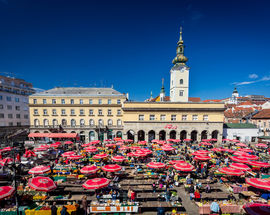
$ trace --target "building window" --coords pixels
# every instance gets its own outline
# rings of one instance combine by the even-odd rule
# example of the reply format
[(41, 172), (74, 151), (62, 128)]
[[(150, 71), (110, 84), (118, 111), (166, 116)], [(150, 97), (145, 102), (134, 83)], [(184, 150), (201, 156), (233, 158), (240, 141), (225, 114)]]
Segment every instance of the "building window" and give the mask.
[(193, 121), (197, 121), (198, 119), (198, 115), (193, 115), (192, 118)]
[(108, 99), (108, 104), (111, 104), (111, 99)]
[(20, 106), (15, 106), (15, 109), (18, 111), (20, 111)]
[(13, 118), (13, 114), (8, 114), (8, 118), (11, 118), (9, 119)]
[(108, 119), (108, 126), (112, 126), (113, 122), (111, 119)]
[(119, 99), (117, 99), (117, 104), (121, 104), (121, 100)]
[(85, 126), (85, 121), (86, 120), (82, 119), (80, 121), (80, 126)]
[(91, 99), (89, 99), (89, 104), (93, 104), (93, 100)]
[(80, 109), (80, 115), (84, 115), (84, 109)]
[(89, 120), (89, 125), (92, 126), (94, 126), (94, 120), (92, 119)]
[(66, 115), (66, 110), (64, 109), (61, 110), (61, 115)]
[(187, 121), (187, 115), (182, 115), (182, 121)]
[(183, 79), (180, 79), (180, 85), (183, 85)]
[(75, 127), (76, 126), (76, 122), (75, 119), (71, 119), (71, 127)]
[(34, 115), (38, 115), (38, 109), (34, 109)]
[(80, 104), (83, 104), (83, 99), (80, 99)]
[(48, 115), (47, 110), (48, 109), (43, 109), (43, 115)]
[(9, 122), (9, 126), (13, 126), (13, 122)]
[(74, 99), (70, 99), (70, 104), (74, 104)]
[(185, 91), (181, 90), (179, 92), (179, 96), (183, 96), (184, 92)]
[(36, 119), (34, 121), (34, 126), (37, 127), (39, 126), (39, 121), (40, 120)]
[(16, 114), (16, 118), (19, 119), (20, 119), (20, 114)]
[(58, 123), (57, 119), (53, 119), (52, 123), (53, 121), (53, 127), (58, 127)]
[(65, 99), (61, 99), (61, 104), (65, 104)]
[(52, 109), (52, 115), (57, 115), (56, 109)]
[(203, 115), (203, 121), (208, 121), (208, 115)]
[(103, 126), (103, 120), (101, 119), (98, 120), (98, 125), (101, 126)]
[(66, 119), (62, 119), (62, 126), (67, 126), (67, 120)]
[(0, 105), (0, 109), (3, 109), (4, 107), (1, 103)]
[(7, 109), (10, 110), (12, 110), (12, 106), (11, 105), (7, 105)]
[(139, 115), (139, 121), (143, 121), (144, 119), (144, 115)]
[(166, 115), (160, 115), (160, 119), (161, 121), (165, 121), (166, 119)]
[(155, 120), (155, 115), (150, 115), (149, 120)]
[(112, 115), (112, 110), (110, 109), (108, 109), (108, 115)]
[(44, 119), (43, 123), (44, 127), (48, 127), (49, 126), (49, 122), (48, 119)]
[(52, 104), (56, 104), (56, 99), (52, 99)]
[(47, 103), (46, 99), (43, 99), (43, 104), (47, 104)]
[(90, 109), (89, 111), (89, 115), (93, 115), (93, 109)]
[(37, 99), (33, 99), (33, 104), (37, 104)]
[(7, 96), (6, 99), (7, 101), (11, 101), (11, 97), (9, 96)]
[(19, 98), (15, 98), (15, 102), (19, 102)]
[(98, 102), (98, 104), (102, 104), (102, 99), (99, 99)]
[(98, 115), (102, 115), (102, 109), (99, 109), (98, 111)]
[(117, 126), (121, 126), (122, 124), (122, 122), (119, 118), (117, 121)]
[(121, 115), (121, 110), (119, 108), (117, 111), (117, 115)]
[(75, 110), (73, 109), (71, 109), (71, 114), (70, 112), (71, 115), (75, 115)]
[(0, 113), (0, 118), (4, 118), (4, 114), (2, 113)]
[(0, 94), (0, 100), (4, 99), (3, 98), (2, 94), (1, 96)]
[(176, 115), (171, 115), (171, 121), (175, 121), (176, 119)]
[(24, 119), (28, 119), (28, 115), (26, 113), (24, 116)]
[(21, 126), (21, 122), (17, 122), (17, 126)]

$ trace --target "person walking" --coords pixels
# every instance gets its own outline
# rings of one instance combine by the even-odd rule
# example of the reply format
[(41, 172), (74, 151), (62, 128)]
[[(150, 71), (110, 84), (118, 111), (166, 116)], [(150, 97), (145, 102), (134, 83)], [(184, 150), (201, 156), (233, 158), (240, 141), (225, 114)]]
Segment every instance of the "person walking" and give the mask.
[(83, 196), (82, 203), (82, 207), (84, 211), (84, 214), (87, 215), (88, 214), (87, 211), (88, 205), (87, 200), (87, 196)]
[(51, 207), (51, 215), (57, 215), (57, 211), (56, 202), (53, 202), (53, 205)]

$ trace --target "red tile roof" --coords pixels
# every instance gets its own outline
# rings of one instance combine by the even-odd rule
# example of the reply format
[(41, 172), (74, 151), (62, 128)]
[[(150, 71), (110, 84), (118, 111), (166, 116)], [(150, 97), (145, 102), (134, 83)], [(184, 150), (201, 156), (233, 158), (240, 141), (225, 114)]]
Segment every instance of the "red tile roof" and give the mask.
[(190, 102), (200, 102), (201, 101), (200, 97), (189, 97), (188, 100)]
[(263, 109), (260, 111), (251, 118), (253, 119), (270, 119), (270, 109)]

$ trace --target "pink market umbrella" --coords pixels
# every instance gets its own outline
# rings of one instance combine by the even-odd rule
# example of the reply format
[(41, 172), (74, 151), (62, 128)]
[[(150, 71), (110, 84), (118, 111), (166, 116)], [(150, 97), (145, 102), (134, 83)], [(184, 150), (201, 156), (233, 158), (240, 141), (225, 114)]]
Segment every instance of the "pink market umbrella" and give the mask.
[(44, 147), (37, 147), (39, 148), (35, 148), (34, 151), (37, 152), (47, 151), (48, 149)]
[(103, 159), (108, 157), (108, 154), (97, 154), (93, 156), (93, 159)]
[(266, 167), (264, 168), (270, 167), (270, 164), (268, 163), (257, 161), (248, 161), (247, 165), (248, 164), (252, 166), (261, 167)]
[(248, 203), (244, 205), (243, 208), (246, 212), (249, 215), (265, 215), (270, 214), (270, 206), (269, 204), (255, 203)]
[(73, 142), (71, 141), (65, 141), (64, 144), (69, 145), (69, 144), (73, 144)]
[(56, 187), (56, 186), (52, 179), (48, 178), (50, 177), (45, 177), (37, 176), (39, 177), (30, 178), (28, 182), (29, 187), (30, 187), (35, 190), (40, 191), (49, 192), (57, 188)]
[(166, 167), (166, 164), (159, 162), (151, 162), (146, 165), (146, 166), (150, 168), (161, 169)]
[(178, 143), (182, 141), (180, 139), (176, 139), (172, 142)]
[(118, 149), (120, 150), (128, 150), (130, 148), (127, 146), (122, 146), (122, 147)]
[(235, 151), (231, 149), (224, 148), (223, 151), (230, 153), (234, 153)]
[(87, 147), (93, 144), (90, 143), (86, 143), (81, 146), (83, 147)]
[(74, 154), (75, 155), (71, 155), (67, 157), (69, 160), (78, 160), (83, 158), (83, 156)]
[(267, 144), (259, 143), (255, 145), (256, 147), (261, 148), (267, 148), (268, 147)]
[(260, 158), (258, 156), (252, 155), (246, 154), (248, 155), (241, 155), (241, 157), (246, 158), (250, 160), (257, 160)]
[(195, 167), (192, 165), (188, 163), (176, 163), (173, 167), (177, 170), (181, 171), (188, 172), (192, 171)]
[(248, 171), (252, 169), (248, 166), (242, 163), (233, 163), (228, 167), (231, 168), (238, 169), (242, 171)]
[(221, 148), (212, 148), (211, 151), (218, 152), (220, 152), (224, 150)]
[(0, 189), (0, 200), (4, 199), (8, 197), (9, 197), (14, 194), (15, 190), (12, 186), (1, 186)]
[(175, 148), (167, 146), (167, 147), (162, 146), (161, 149), (164, 151), (171, 151), (175, 150)]
[(88, 165), (90, 166), (85, 166), (79, 171), (83, 174), (93, 174), (97, 172), (98, 170), (98, 168), (97, 167), (93, 165), (92, 166)]
[(44, 144), (45, 145), (41, 145), (40, 147), (44, 148), (48, 148), (46, 149), (50, 148), (50, 145)]
[(117, 142), (116, 144), (117, 146), (121, 146), (125, 144), (122, 142)]
[(234, 139), (229, 141), (233, 142), (237, 142), (236, 143), (241, 141), (239, 140)]
[(136, 151), (132, 154), (136, 157), (143, 157), (147, 156), (147, 153), (146, 153), (142, 151)]
[(37, 175), (47, 173), (50, 171), (50, 166), (46, 166), (40, 165), (41, 166), (37, 166), (33, 168), (28, 171), (29, 174)]
[(208, 139), (203, 139), (200, 141), (205, 142), (211, 141)]
[(13, 163), (13, 159), (9, 157), (5, 158), (1, 160), (0, 159), (0, 164), (1, 166), (5, 166), (9, 164), (12, 164)]
[(113, 161), (117, 162), (121, 162), (125, 160), (125, 157), (123, 156), (115, 156), (111, 158)]
[(239, 151), (242, 151), (248, 153), (252, 153), (254, 151), (252, 149), (246, 148), (240, 148)]
[(132, 145), (131, 150), (140, 150), (142, 148), (138, 146), (133, 146)]
[(121, 170), (123, 168), (117, 164), (110, 164), (108, 165), (104, 165), (106, 166), (102, 167), (102, 170), (108, 172), (117, 172)]
[(54, 143), (49, 146), (52, 148), (57, 148), (61, 145), (59, 144)]
[(2, 149), (1, 148), (1, 152), (5, 152), (13, 150), (12, 149), (12, 147), (6, 147)]
[(172, 164), (173, 165), (179, 163), (186, 163), (186, 161), (182, 160), (172, 160), (168, 162), (170, 163), (168, 164)]
[(147, 154), (152, 154), (153, 152), (151, 150), (147, 149), (139, 149), (141, 150), (136, 150)]
[(219, 141), (215, 138), (211, 138), (210, 141), (215, 141), (213, 142)]
[(110, 143), (112, 144), (106, 144), (106, 147), (113, 147), (117, 145)]
[(201, 142), (201, 144), (208, 146), (212, 146), (212, 143), (206, 142)]
[(194, 157), (195, 160), (204, 161), (210, 160), (212, 158), (209, 156), (198, 155)]
[(247, 147), (247, 145), (243, 143), (238, 143), (234, 145), (237, 145), (235, 146), (243, 147)]
[(159, 142), (159, 140), (155, 139), (150, 142), (155, 143)]
[(139, 141), (138, 144), (141, 145), (146, 145), (147, 143), (147, 141)]
[(192, 141), (192, 139), (185, 139), (182, 141), (188, 142)]
[(134, 157), (135, 156), (133, 152), (131, 152), (126, 154), (128, 155), (126, 156), (130, 157)]
[(222, 167), (224, 168), (220, 168), (219, 171), (225, 174), (235, 176), (239, 176), (244, 175), (244, 172), (238, 169), (235, 169), (227, 167)]
[(240, 151), (236, 151), (232, 154), (240, 156), (244, 155), (248, 155), (248, 153)]
[(124, 140), (124, 142), (129, 142), (130, 143), (134, 141), (130, 139), (126, 139), (128, 140)]
[(270, 181), (266, 179), (254, 178), (246, 178), (246, 183), (254, 187), (261, 189), (270, 191)]
[(99, 150), (95, 147), (89, 147), (85, 148), (86, 153), (87, 152), (92, 152), (90, 153), (96, 152)]
[(248, 163), (249, 161), (247, 158), (235, 156), (231, 156), (233, 157), (230, 157), (230, 159), (236, 162), (243, 163)]
[(90, 179), (85, 182), (82, 186), (86, 189), (93, 190), (100, 189), (106, 187), (110, 184), (110, 180), (106, 178), (93, 178), (95, 179)]
[(174, 142), (176, 140), (174, 139), (167, 139), (167, 142)]
[(69, 152), (65, 152), (60, 156), (64, 157), (68, 157), (72, 155), (73, 155), (77, 154), (73, 151), (67, 151)]

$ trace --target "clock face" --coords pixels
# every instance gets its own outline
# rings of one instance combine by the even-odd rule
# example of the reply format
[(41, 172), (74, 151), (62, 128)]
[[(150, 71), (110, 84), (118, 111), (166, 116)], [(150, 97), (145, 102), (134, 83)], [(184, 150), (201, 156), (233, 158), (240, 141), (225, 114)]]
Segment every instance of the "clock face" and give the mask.
[(183, 68), (179, 71), (181, 72), (185, 72), (185, 68)]

